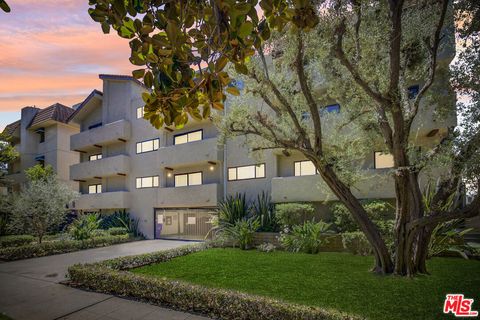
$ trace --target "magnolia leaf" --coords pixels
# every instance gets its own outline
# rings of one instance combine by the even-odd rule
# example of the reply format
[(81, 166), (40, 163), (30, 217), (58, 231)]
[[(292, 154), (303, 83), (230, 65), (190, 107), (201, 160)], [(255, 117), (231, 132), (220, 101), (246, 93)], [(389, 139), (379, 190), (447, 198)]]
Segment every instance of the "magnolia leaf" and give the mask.
[(240, 95), (240, 91), (235, 87), (229, 87), (225, 90), (229, 93), (235, 96), (239, 96)]
[(3, 0), (0, 0), (0, 7), (4, 12), (9, 13), (11, 10), (7, 3)]
[(108, 22), (107, 21), (103, 21), (101, 24), (101, 27), (104, 34), (109, 34), (110, 30), (110, 26)]
[(132, 70), (132, 74), (135, 79), (138, 79), (143, 78), (143, 77), (145, 73), (145, 69), (138, 69), (133, 71)]
[(226, 65), (227, 65), (228, 61), (227, 57), (223, 55), (216, 61), (215, 66), (215, 71), (218, 72), (222, 71)]
[(245, 21), (240, 27), (237, 32), (237, 35), (241, 38), (245, 38), (252, 33), (252, 32), (254, 28), (253, 23), (249, 21)]

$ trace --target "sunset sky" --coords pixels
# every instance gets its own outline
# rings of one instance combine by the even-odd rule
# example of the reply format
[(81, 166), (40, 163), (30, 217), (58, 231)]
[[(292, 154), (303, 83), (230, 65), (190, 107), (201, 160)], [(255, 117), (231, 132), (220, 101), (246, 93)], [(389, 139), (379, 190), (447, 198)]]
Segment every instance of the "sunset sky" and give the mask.
[(102, 89), (98, 74), (102, 73), (117, 74), (129, 74), (134, 67), (128, 62), (129, 52), (128, 40), (122, 39), (113, 32), (107, 36), (103, 34), (99, 25), (88, 16), (88, 0), (7, 0), (12, 12), (7, 14), (0, 10), (0, 131), (7, 124), (19, 119), (19, 110), (25, 106), (46, 107), (56, 102), (70, 106), (81, 101), (94, 89)]

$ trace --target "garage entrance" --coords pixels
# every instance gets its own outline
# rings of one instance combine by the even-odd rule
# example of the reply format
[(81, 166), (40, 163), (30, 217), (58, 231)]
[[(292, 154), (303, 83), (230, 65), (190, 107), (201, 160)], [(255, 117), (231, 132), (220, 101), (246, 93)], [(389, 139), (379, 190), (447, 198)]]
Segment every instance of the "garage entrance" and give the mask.
[(214, 212), (215, 214), (214, 208), (189, 208), (167, 209), (157, 208), (159, 209), (155, 209), (155, 238), (161, 238), (195, 240), (203, 240), (213, 226), (211, 222)]

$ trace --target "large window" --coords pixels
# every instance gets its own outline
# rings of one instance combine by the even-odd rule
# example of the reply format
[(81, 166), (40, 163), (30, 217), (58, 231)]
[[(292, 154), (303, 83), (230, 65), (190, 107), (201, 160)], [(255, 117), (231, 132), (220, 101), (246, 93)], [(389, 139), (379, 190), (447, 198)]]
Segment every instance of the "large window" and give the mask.
[(315, 167), (312, 161), (306, 160), (304, 161), (296, 161), (294, 164), (294, 171), (295, 176), (303, 176), (319, 174)]
[(374, 165), (375, 169), (380, 169), (391, 168), (395, 165), (394, 164), (393, 156), (389, 153), (375, 152), (374, 155)]
[(136, 145), (136, 152), (137, 154), (142, 153), (158, 150), (159, 148), (159, 140), (157, 137), (156, 139), (146, 140), (148, 141), (138, 142)]
[(260, 164), (256, 165), (242, 166), (236, 167), (232, 167), (228, 169), (228, 180), (231, 181), (240, 180), (253, 179), (264, 178), (265, 176), (265, 164)]
[(102, 193), (102, 185), (100, 184), (96, 184), (92, 185), (89, 185), (88, 188), (88, 193), (91, 194)]
[(137, 119), (145, 117), (144, 116), (144, 107), (142, 106), (143, 107), (139, 107), (136, 109), (136, 113)]
[(203, 130), (198, 130), (186, 133), (177, 135), (174, 136), (174, 145), (182, 144), (197, 141), (199, 141), (203, 139)]
[(175, 187), (191, 186), (198, 185), (202, 185), (202, 172), (195, 172), (193, 173), (179, 174), (175, 175), (175, 179), (174, 184), (175, 182)]
[(158, 187), (159, 185), (159, 177), (157, 176), (148, 176), (146, 177), (137, 177), (136, 180), (136, 187), (137, 189), (144, 188), (149, 188)]
[(102, 159), (102, 154), (93, 154), (95, 155), (90, 155), (89, 157), (89, 161), (93, 161)]

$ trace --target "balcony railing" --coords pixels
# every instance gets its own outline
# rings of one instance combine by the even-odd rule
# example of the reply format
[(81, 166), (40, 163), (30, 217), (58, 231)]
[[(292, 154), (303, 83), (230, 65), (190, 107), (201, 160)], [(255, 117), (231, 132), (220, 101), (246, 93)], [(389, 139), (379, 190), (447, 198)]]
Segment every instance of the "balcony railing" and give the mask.
[(158, 189), (157, 206), (162, 208), (171, 207), (202, 207), (217, 206), (218, 202), (221, 198), (222, 187), (218, 184), (206, 184), (202, 185), (181, 187), (161, 188)]
[(217, 144), (217, 138), (212, 138), (208, 139), (182, 144), (165, 147), (159, 149), (159, 157), (161, 166), (166, 167), (172, 167), (172, 168), (192, 165), (209, 162), (219, 162), (222, 158), (222, 153)]
[(110, 209), (123, 209), (129, 208), (130, 204), (130, 196), (129, 192), (125, 191), (119, 191), (115, 192), (109, 192), (94, 194), (86, 194), (82, 195), (74, 201), (74, 209), (79, 210), (87, 210)]

